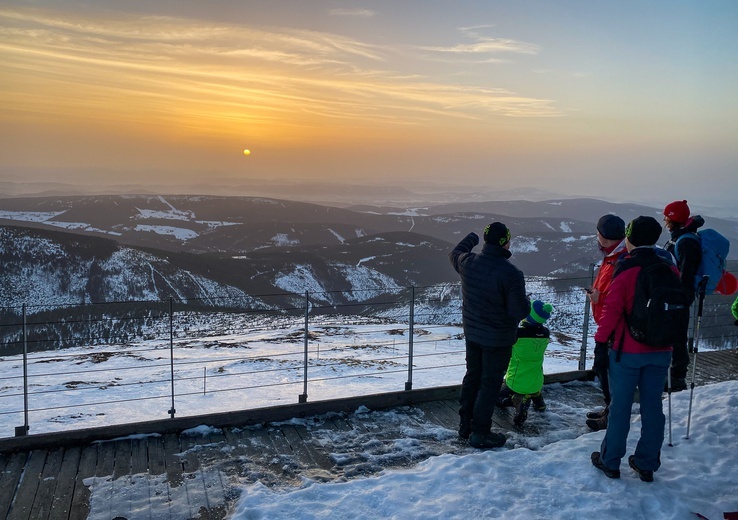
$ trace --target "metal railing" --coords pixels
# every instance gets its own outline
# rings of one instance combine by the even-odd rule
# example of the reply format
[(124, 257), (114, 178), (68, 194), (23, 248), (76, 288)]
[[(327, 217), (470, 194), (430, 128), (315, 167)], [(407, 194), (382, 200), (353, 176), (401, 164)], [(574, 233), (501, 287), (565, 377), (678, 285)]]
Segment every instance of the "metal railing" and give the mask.
[[(248, 302), (224, 298), (217, 301), (182, 300), (88, 303), (73, 306), (48, 303), (1, 308), (0, 338), (0, 436), (25, 435), (36, 430), (65, 429), (132, 422), (179, 414), (196, 415), (204, 412), (239, 410), (293, 401), (307, 402), (309, 394), (319, 399), (396, 390), (459, 383), (464, 370), (464, 350), (459, 283), (385, 291), (380, 290), (285, 293), (255, 296)], [(530, 276), (526, 281), (531, 297), (551, 302), (556, 308), (548, 325), (559, 348), (553, 355), (569, 361), (571, 369), (584, 369), (592, 350), (594, 327), (583, 288), (591, 281), (591, 277), (560, 279)], [(738, 347), (738, 330), (728, 318), (730, 299), (710, 296), (706, 301), (700, 336), (701, 348)]]

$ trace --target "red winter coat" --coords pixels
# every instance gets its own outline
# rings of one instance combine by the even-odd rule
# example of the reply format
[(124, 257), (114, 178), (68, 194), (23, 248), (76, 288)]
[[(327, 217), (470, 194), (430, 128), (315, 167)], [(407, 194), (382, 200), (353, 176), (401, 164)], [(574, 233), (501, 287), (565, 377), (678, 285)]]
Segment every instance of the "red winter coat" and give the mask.
[[(622, 351), (626, 353), (645, 353), (659, 351), (670, 351), (672, 347), (656, 348), (636, 341), (629, 332), (625, 322), (625, 314), (631, 313), (634, 300), (636, 280), (641, 267), (635, 266), (621, 272), (614, 277), (610, 285), (608, 294), (605, 300), (602, 314), (595, 337), (595, 342), (606, 342), (614, 334), (613, 349), (618, 349), (622, 338)], [(678, 275), (678, 270), (672, 266), (673, 271)]]
[(609, 291), (609, 288), (612, 281), (616, 263), (619, 256), (626, 252), (625, 241), (623, 240), (613, 248), (611, 252), (606, 254), (599, 269), (591, 289), (599, 291), (599, 297), (596, 304), (593, 300), (591, 303), (592, 312), (595, 323), (599, 324), (603, 312), (605, 300)]

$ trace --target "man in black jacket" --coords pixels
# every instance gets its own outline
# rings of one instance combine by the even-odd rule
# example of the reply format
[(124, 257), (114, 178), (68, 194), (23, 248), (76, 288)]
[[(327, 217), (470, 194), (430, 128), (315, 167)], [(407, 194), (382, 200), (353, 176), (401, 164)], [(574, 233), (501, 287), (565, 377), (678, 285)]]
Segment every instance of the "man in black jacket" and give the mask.
[[(664, 248), (673, 255), (676, 261), (683, 287), (687, 293), (690, 305), (694, 302), (696, 295), (696, 286), (695, 279), (702, 257), (702, 251), (701, 244), (696, 234), (699, 228), (703, 226), (705, 221), (700, 215), (691, 216), (689, 207), (686, 200), (672, 202), (664, 208), (664, 222), (670, 233), (670, 240), (666, 243)], [(679, 391), (687, 389), (686, 378), (690, 361), (687, 342), (673, 346), (673, 354), (671, 370), (671, 391)]]
[(510, 262), (510, 231), (502, 222), (494, 222), (485, 228), (482, 253), (471, 253), (472, 249), (480, 242), (477, 233), (469, 233), (454, 249), (449, 255), (452, 265), (461, 276), (463, 301), (462, 312), (466, 344), (466, 373), (463, 379), (460, 400), (460, 437), (469, 439), (470, 446), (482, 449), (500, 447), (507, 441), (504, 435), (491, 432), (492, 416), (503, 378), (509, 362), (519, 322), (527, 316), (530, 310), (530, 302), (526, 295), (523, 273)]

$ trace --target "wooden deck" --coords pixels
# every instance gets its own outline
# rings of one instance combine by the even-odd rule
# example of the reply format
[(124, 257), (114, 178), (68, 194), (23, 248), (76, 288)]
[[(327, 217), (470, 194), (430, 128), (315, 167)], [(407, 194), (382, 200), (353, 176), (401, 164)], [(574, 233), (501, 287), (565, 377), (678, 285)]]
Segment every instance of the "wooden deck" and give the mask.
[[(244, 486), (258, 482), (267, 486), (297, 486), (304, 477), (319, 481), (339, 481), (373, 475), (388, 468), (410, 467), (425, 459), (445, 453), (462, 454), (476, 451), (457, 439), (458, 407), (452, 388), (440, 393), (440, 398), (398, 406), (343, 409), (345, 404), (336, 406), (338, 411), (314, 415), (294, 414), (298, 419), (261, 423), (253, 415), (242, 425), (202, 426), (182, 432), (166, 431), (93, 442), (62, 442), (55, 446), (20, 449), (16, 442), (0, 442), (0, 519), (109, 519), (169, 518), (173, 520), (226, 518), (234, 506)], [(544, 394), (550, 409), (541, 414), (532, 411), (523, 428), (514, 427), (509, 410), (495, 411), (495, 425), (509, 436), (506, 449), (522, 446), (538, 450), (544, 441), (541, 435), (555, 425), (559, 438), (575, 438), (588, 431), (578, 409), (601, 404), (600, 390), (590, 381), (575, 381), (545, 385)], [(738, 350), (715, 352), (699, 353), (695, 381), (699, 385), (738, 377)], [(328, 409), (329, 402), (315, 409)], [(200, 420), (201, 425), (213, 422)]]

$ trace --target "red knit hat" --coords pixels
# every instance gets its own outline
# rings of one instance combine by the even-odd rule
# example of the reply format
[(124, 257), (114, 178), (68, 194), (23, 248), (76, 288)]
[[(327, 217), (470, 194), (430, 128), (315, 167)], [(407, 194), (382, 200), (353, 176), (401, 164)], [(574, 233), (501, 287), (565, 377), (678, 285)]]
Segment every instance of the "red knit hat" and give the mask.
[(667, 205), (664, 210), (664, 215), (672, 221), (679, 224), (685, 224), (689, 218), (690, 214), (690, 210), (686, 200), (675, 201)]

